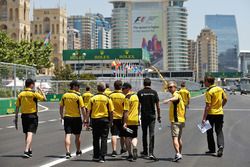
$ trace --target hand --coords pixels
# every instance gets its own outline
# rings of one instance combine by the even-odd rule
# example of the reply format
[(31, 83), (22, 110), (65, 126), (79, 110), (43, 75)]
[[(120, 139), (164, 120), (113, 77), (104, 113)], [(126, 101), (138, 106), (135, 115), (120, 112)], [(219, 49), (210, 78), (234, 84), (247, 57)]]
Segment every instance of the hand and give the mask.
[(161, 122), (161, 118), (162, 117), (158, 116), (157, 120), (160, 124)]
[(61, 118), (61, 124), (64, 125), (64, 118)]
[(204, 118), (202, 121), (202, 124), (205, 124), (206, 120)]
[(127, 124), (125, 123), (124, 122), (123, 128), (126, 129), (127, 128)]
[(15, 118), (13, 121), (13, 122), (15, 125), (16, 130), (18, 130), (18, 118)]
[(88, 121), (84, 121), (83, 126), (87, 128), (88, 130), (89, 126), (89, 122)]

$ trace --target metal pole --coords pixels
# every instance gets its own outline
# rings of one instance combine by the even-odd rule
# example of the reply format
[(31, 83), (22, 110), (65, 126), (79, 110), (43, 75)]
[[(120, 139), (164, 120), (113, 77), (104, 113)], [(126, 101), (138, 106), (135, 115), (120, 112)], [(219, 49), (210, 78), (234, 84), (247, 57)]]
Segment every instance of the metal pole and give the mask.
[(14, 97), (16, 98), (17, 97), (16, 90), (16, 64), (14, 64)]
[(80, 66), (79, 57), (80, 53), (78, 53), (77, 57), (78, 55), (78, 80), (80, 77)]

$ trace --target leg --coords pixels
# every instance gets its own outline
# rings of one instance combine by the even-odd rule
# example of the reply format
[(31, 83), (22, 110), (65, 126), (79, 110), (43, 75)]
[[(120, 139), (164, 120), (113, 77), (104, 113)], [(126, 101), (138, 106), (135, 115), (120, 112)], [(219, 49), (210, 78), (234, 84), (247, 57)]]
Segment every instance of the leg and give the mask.
[(133, 140), (129, 137), (126, 137), (125, 141), (127, 150), (130, 156), (131, 154), (132, 156), (131, 145), (131, 140)]
[(154, 150), (154, 137), (155, 133), (154, 135), (155, 125), (155, 120), (152, 120), (149, 125), (149, 139), (150, 139), (149, 143), (150, 141), (149, 146), (149, 153), (152, 154), (153, 154)]
[(147, 136), (148, 124), (146, 119), (142, 119), (142, 133), (143, 147), (143, 152), (144, 154), (148, 154), (148, 149)]
[(180, 153), (180, 148), (179, 150), (180, 145), (179, 144), (178, 137), (172, 137), (173, 141), (173, 145), (176, 152), (176, 154)]
[(223, 129), (223, 116), (218, 116), (218, 118), (215, 124), (215, 129), (217, 137), (217, 145), (219, 149), (221, 147), (224, 148), (224, 137), (222, 127)]
[(33, 133), (31, 132), (27, 132), (25, 135), (25, 140), (26, 138), (25, 143), (25, 152), (27, 152), (31, 149), (32, 141)]
[(93, 147), (94, 147), (93, 151), (94, 153), (93, 158), (99, 158), (100, 156), (100, 142), (99, 144), (100, 135), (99, 128), (100, 128), (98, 124), (100, 123), (98, 121), (100, 120), (92, 120), (93, 122), (92, 126), (93, 130), (92, 128), (93, 140)]
[(209, 151), (214, 152), (215, 152), (215, 143), (213, 133), (214, 124), (214, 120), (213, 116), (209, 116), (208, 114), (207, 118), (209, 121), (212, 127), (212, 128), (207, 131), (207, 137), (208, 147)]
[(65, 146), (66, 152), (70, 153), (71, 137), (71, 134), (65, 134)]
[(76, 134), (75, 137), (75, 144), (77, 152), (80, 152), (81, 150), (81, 145), (80, 134)]
[(121, 149), (124, 150), (125, 150), (125, 137), (120, 137), (120, 141)]
[(181, 155), (182, 152), (182, 132), (184, 125), (185, 127), (184, 123), (180, 125), (180, 129), (178, 139), (179, 147), (179, 151)]
[(105, 156), (107, 153), (107, 141), (109, 130), (109, 122), (105, 121), (106, 122), (102, 121), (102, 126), (103, 124), (102, 128), (101, 137), (101, 156), (104, 157), (105, 157)]
[(116, 145), (117, 147), (117, 136), (112, 136), (112, 147), (113, 151), (116, 151), (117, 150)]

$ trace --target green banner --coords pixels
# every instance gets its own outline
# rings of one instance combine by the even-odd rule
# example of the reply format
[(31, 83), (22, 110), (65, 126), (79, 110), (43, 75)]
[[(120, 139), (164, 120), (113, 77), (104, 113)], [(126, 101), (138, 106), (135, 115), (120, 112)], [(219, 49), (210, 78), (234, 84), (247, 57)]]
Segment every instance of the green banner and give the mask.
[(16, 100), (14, 99), (2, 99), (4, 100), (0, 100), (0, 115), (11, 114), (15, 113), (15, 106)]
[(61, 98), (62, 98), (62, 94), (48, 94), (47, 96), (46, 94), (47, 102), (60, 102)]
[(138, 59), (148, 61), (150, 60), (150, 56), (148, 52), (147, 51), (140, 48), (136, 48), (134, 49), (101, 49), (81, 50), (64, 50), (63, 53), (63, 59), (64, 61), (77, 60), (113, 60), (118, 59), (122, 60), (131, 59)]
[(215, 77), (216, 78), (239, 78), (243, 77), (243, 73), (241, 72), (206, 72), (206, 75)]

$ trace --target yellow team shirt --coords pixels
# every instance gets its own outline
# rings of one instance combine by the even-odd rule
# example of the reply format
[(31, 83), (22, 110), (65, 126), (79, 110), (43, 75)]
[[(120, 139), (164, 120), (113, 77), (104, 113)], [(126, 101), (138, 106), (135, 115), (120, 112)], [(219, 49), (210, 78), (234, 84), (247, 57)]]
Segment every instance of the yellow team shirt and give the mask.
[(185, 108), (184, 103), (181, 96), (178, 91), (175, 91), (172, 97), (174, 97), (178, 98), (178, 100), (174, 102), (171, 101), (170, 104), (169, 112), (169, 116), (170, 122), (177, 122), (184, 123), (185, 121)]
[(125, 99), (124, 108), (125, 111), (128, 111), (127, 125), (138, 125), (139, 119), (139, 111), (138, 109), (139, 105), (139, 101), (138, 97), (135, 93), (131, 92), (127, 94)]
[(18, 96), (16, 103), (16, 107), (21, 107), (21, 113), (24, 114), (29, 114), (36, 113), (37, 111), (37, 101), (44, 101), (45, 99), (40, 93), (36, 92), (29, 88), (25, 88)]
[(88, 111), (91, 111), (91, 118), (95, 119), (100, 118), (108, 118), (110, 113), (114, 111), (114, 107), (112, 102), (110, 98), (104, 94), (103, 93), (99, 93), (95, 95), (89, 100), (88, 107), (87, 106)]
[(108, 96), (113, 92), (109, 89), (111, 88), (106, 88), (104, 92), (105, 95)]
[(88, 104), (91, 97), (93, 97), (93, 94), (89, 91), (86, 92), (82, 95), (85, 108), (86, 107), (87, 107)]
[(190, 98), (190, 92), (185, 88), (181, 88), (179, 92), (180, 96), (181, 95), (185, 106), (188, 105), (188, 101)]
[(62, 98), (60, 102), (60, 106), (64, 106), (65, 108), (64, 116), (69, 117), (81, 117), (81, 115), (80, 108), (84, 107), (84, 103), (82, 97), (80, 93), (74, 90), (70, 90), (62, 96)]
[(121, 93), (123, 92), (119, 90), (119, 91), (116, 90), (114, 91), (109, 95), (111, 96), (109, 96), (113, 103), (114, 107), (113, 115), (113, 119), (122, 119), (124, 111), (125, 95)]
[(211, 105), (211, 110), (209, 111), (208, 112), (209, 115), (222, 115), (224, 114), (222, 104), (223, 99), (227, 99), (227, 96), (223, 89), (215, 85), (211, 85), (207, 90), (205, 96), (206, 100), (206, 104), (207, 103)]

